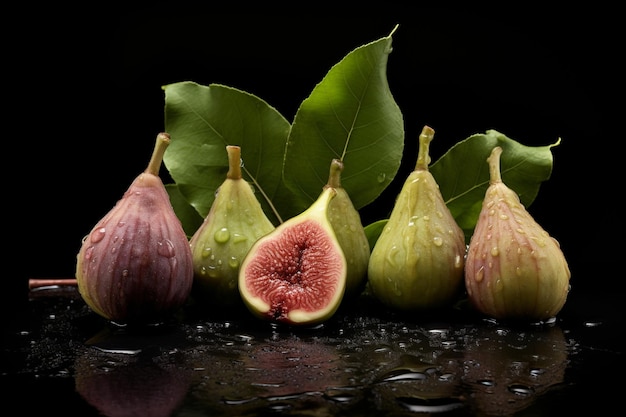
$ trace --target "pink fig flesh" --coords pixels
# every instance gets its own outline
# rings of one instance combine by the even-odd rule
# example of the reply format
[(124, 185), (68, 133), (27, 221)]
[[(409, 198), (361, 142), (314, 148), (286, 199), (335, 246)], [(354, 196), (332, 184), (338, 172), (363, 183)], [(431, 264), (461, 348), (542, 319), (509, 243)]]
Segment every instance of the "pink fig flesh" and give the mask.
[(271, 232), (258, 240), (251, 248), (241, 266), (239, 278), (239, 287), (242, 298), (250, 311), (260, 318), (292, 325), (306, 325), (320, 323), (330, 318), (339, 307), (345, 291), (347, 271), (347, 265), (345, 257), (327, 217), (328, 202), (335, 196), (334, 188), (325, 189), (316, 202), (303, 213), (284, 222)]

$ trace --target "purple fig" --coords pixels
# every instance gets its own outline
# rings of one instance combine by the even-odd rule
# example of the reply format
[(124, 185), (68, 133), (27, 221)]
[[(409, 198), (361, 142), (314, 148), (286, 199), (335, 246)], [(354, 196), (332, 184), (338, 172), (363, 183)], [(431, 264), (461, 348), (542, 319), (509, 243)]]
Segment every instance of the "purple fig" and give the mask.
[(476, 309), (486, 315), (496, 319), (533, 320), (544, 320), (554, 317), (565, 304), (569, 289), (570, 271), (563, 253), (557, 240), (552, 237), (536, 222), (520, 201), (519, 196), (501, 180), (500, 159), (502, 148), (498, 146), (493, 149), (487, 160), (490, 172), (490, 182), (485, 194), (478, 220), (469, 244), (465, 270), (465, 283), (469, 300)]
[(193, 280), (192, 257), (188, 239), (171, 205), (168, 194), (158, 174), (164, 153), (170, 142), (169, 133), (159, 133), (157, 137), (152, 157), (146, 170), (136, 177), (123, 196), (109, 212), (101, 219), (84, 239), (77, 257), (76, 278), (80, 294), (89, 307), (100, 316), (117, 323), (160, 321), (181, 307), (186, 301), (190, 293)]

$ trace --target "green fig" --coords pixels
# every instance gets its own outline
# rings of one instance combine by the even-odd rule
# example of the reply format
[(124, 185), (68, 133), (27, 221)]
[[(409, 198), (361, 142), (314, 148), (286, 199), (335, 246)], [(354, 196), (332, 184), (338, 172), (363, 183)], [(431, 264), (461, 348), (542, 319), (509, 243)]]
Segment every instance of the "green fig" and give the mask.
[(328, 216), (337, 238), (346, 258), (348, 268), (344, 298), (352, 298), (361, 294), (365, 287), (367, 280), (367, 271), (370, 254), (369, 242), (358, 211), (355, 208), (346, 190), (341, 186), (341, 174), (345, 165), (340, 159), (332, 159), (328, 181), (324, 188), (333, 187), (337, 194), (329, 203)]
[(324, 189), (313, 204), (300, 214), (287, 220), (279, 225), (271, 232), (256, 241), (242, 262), (239, 275), (239, 288), (242, 299), (252, 314), (262, 319), (288, 325), (310, 325), (322, 323), (332, 317), (341, 303), (345, 291), (347, 271), (346, 259), (328, 217), (329, 202), (336, 196), (337, 192), (333, 187)]
[(434, 136), (434, 131), (426, 125), (419, 137), (419, 150), (415, 168), (406, 179), (395, 203), (387, 223), (373, 247), (368, 266), (368, 282), (371, 293), (384, 304), (394, 309), (408, 311), (440, 308), (452, 303), (463, 287), (463, 271), (466, 248), (464, 234), (451, 214), (444, 201), (437, 183), (427, 167), (430, 162), (429, 145)]
[(557, 240), (550, 236), (534, 219), (520, 201), (519, 196), (502, 181), (500, 167), (501, 147), (497, 146), (492, 151), (487, 160), (490, 172), (490, 182), (485, 194), (478, 220), (469, 244), (465, 270), (465, 284), (469, 300), (476, 309), (486, 315), (496, 319), (529, 320), (544, 320), (554, 317), (564, 306), (569, 290), (570, 271), (566, 260)]
[(188, 239), (171, 205), (168, 194), (158, 174), (164, 153), (170, 142), (169, 134), (160, 132), (157, 136), (155, 147), (149, 164), (145, 171), (135, 178), (123, 196), (109, 212), (101, 219), (83, 240), (77, 257), (76, 276), (79, 293), (90, 308), (99, 315), (111, 321), (120, 323), (161, 321), (181, 307), (187, 300), (192, 287), (193, 273), (192, 258)]
[(229, 167), (226, 178), (219, 188), (209, 212), (201, 225), (191, 237), (190, 244), (193, 256), (194, 272), (194, 293), (200, 302), (219, 307), (242, 303), (238, 288), (238, 275), (241, 262), (254, 242), (262, 236), (274, 230), (274, 226), (266, 216), (249, 183), (242, 178), (241, 165), (241, 147), (230, 145), (226, 147), (228, 155)]

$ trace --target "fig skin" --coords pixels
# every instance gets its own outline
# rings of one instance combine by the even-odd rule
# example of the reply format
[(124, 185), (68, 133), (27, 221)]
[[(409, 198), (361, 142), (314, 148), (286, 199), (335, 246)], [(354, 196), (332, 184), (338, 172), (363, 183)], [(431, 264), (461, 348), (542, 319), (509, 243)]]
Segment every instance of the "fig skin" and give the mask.
[(421, 311), (438, 309), (453, 303), (463, 290), (463, 272), (466, 247), (464, 233), (455, 220), (444, 201), (437, 183), (428, 169), (430, 158), (428, 152), (429, 144), (434, 136), (434, 130), (425, 125), (419, 139), (419, 150), (415, 169), (408, 176), (397, 198), (387, 223), (373, 247), (368, 266), (368, 282), (371, 293), (381, 302), (392, 309), (403, 311)]
[(93, 228), (83, 240), (77, 256), (76, 276), (79, 293), (87, 304), (94, 312), (107, 319), (121, 324), (162, 321), (181, 307), (187, 300), (192, 287), (193, 271), (191, 252), (188, 239), (171, 205), (168, 194), (158, 174), (164, 152), (171, 140), (168, 133), (158, 133), (152, 159), (145, 171), (138, 175), (118, 202)]
[(242, 299), (251, 313), (259, 318), (278, 323), (295, 326), (319, 324), (332, 317), (340, 305), (345, 293), (347, 270), (346, 259), (327, 216), (329, 202), (336, 196), (335, 188), (325, 188), (313, 204), (302, 213), (283, 222), (272, 231), (255, 242), (242, 263), (239, 275), (239, 288)]
[(242, 178), (241, 167), (241, 147), (230, 145), (226, 147), (229, 161), (229, 170), (226, 178), (219, 188), (209, 212), (201, 225), (190, 240), (194, 267), (194, 286), (193, 293), (202, 305), (210, 307), (223, 307), (241, 304), (241, 298), (238, 289), (238, 275), (241, 262), (247, 254), (251, 246), (262, 236), (272, 231), (275, 227), (266, 216), (250, 185)]
[(520, 201), (519, 196), (502, 181), (500, 170), (500, 156), (503, 148), (496, 146), (487, 159), (490, 171), (490, 183), (486, 191), (477, 223), (469, 244), (465, 270), (465, 285), (470, 303), (480, 312), (492, 318), (503, 320), (544, 320), (554, 317), (564, 306), (569, 291), (570, 271), (564, 255), (557, 240), (550, 236), (533, 218)]
[(354, 206), (347, 191), (341, 184), (341, 174), (345, 165), (340, 159), (332, 159), (328, 181), (324, 188), (335, 188), (336, 196), (329, 202), (328, 217), (346, 259), (348, 268), (344, 300), (354, 298), (361, 294), (365, 288), (367, 281), (367, 271), (369, 259), (371, 253), (368, 239), (361, 221), (360, 215)]

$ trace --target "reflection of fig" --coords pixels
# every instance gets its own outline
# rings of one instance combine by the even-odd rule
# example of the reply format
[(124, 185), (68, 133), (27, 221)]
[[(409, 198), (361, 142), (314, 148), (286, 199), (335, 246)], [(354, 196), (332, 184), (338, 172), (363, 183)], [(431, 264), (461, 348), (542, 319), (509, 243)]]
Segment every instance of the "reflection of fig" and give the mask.
[(281, 224), (268, 234), (260, 238), (252, 247), (242, 263), (239, 278), (239, 289), (244, 302), (251, 312), (262, 318), (288, 324), (299, 325), (319, 323), (325, 321), (333, 315), (341, 303), (345, 291), (347, 268), (345, 257), (327, 216), (329, 203), (336, 194), (335, 188), (330, 187), (323, 190), (315, 202), (303, 212)]
[(476, 334), (472, 335), (472, 343), (467, 345), (464, 352), (464, 373), (463, 380), (472, 393), (466, 397), (470, 405), (479, 415), (500, 416), (511, 416), (526, 408), (552, 387), (562, 383), (568, 363), (568, 346), (562, 330), (558, 327), (536, 328), (520, 331), (489, 326), (475, 328)]
[(164, 417), (171, 416), (173, 412), (183, 401), (191, 382), (190, 371), (167, 364), (160, 365), (150, 360), (132, 362), (122, 361), (113, 356), (101, 358), (96, 356), (92, 357), (86, 355), (77, 359), (76, 368), (75, 385), (78, 393), (104, 416), (111, 417), (134, 416), (157, 417)]
[(370, 257), (368, 271), (368, 278), (371, 291), (383, 303), (393, 308), (401, 310), (419, 310), (441, 307), (452, 302), (462, 288), (464, 259), (466, 248), (464, 234), (451, 214), (444, 201), (438, 186), (428, 168), (430, 158), (428, 153), (430, 141), (434, 138), (434, 131), (426, 125), (420, 136), (417, 162), (414, 170), (407, 178), (398, 196), (389, 219), (375, 244)]
[(236, 335), (226, 336), (232, 343), (227, 346), (211, 344), (195, 346), (188, 366), (193, 368), (194, 385), (185, 402), (176, 415), (197, 416), (249, 416), (284, 415), (336, 416), (339, 409), (346, 410), (346, 396), (358, 394), (357, 389), (351, 385), (355, 378), (354, 373), (345, 371), (347, 365), (336, 344), (314, 334), (309, 337), (303, 334), (274, 333), (270, 339), (237, 339)]
[(231, 305), (242, 300), (237, 289), (239, 268), (241, 262), (254, 242), (260, 237), (274, 229), (274, 225), (269, 221), (249, 184), (242, 178), (240, 157), (241, 151), (239, 146), (227, 146), (229, 169), (226, 179), (221, 185), (209, 212), (203, 223), (191, 238), (190, 243), (193, 255), (194, 269), (194, 293), (199, 295), (201, 299), (215, 305)]
[(346, 258), (348, 270), (347, 274), (345, 296), (350, 297), (358, 295), (362, 292), (366, 284), (367, 270), (370, 253), (369, 243), (358, 212), (355, 208), (346, 190), (341, 186), (341, 175), (344, 165), (339, 159), (332, 159), (329, 177), (325, 188), (330, 187), (334, 188), (337, 194), (329, 203), (328, 216), (337, 238)]
[(349, 383), (349, 378), (345, 373), (340, 371), (342, 365), (336, 346), (323, 344), (321, 341), (291, 338), (273, 340), (256, 344), (248, 355), (244, 356), (241, 361), (247, 372), (245, 379), (256, 397), (284, 397), (303, 393), (322, 392), (329, 387), (338, 386)]
[(105, 318), (117, 322), (146, 321), (159, 320), (181, 307), (187, 299), (191, 290), (193, 276), (191, 251), (187, 237), (171, 205), (168, 194), (158, 174), (164, 153), (171, 139), (167, 133), (160, 133), (157, 138), (153, 154), (147, 169), (136, 178), (119, 201), (95, 226), (83, 242), (77, 257), (76, 279), (81, 296), (94, 311)]
[(469, 300), (480, 312), (497, 319), (543, 320), (555, 316), (561, 309), (565, 303), (569, 288), (570, 270), (558, 243), (534, 220), (521, 203), (518, 195), (501, 181), (500, 164), (501, 147), (495, 147), (487, 160), (490, 170), (490, 184), (486, 192), (481, 211), (469, 246), (466, 263), (465, 282)]

